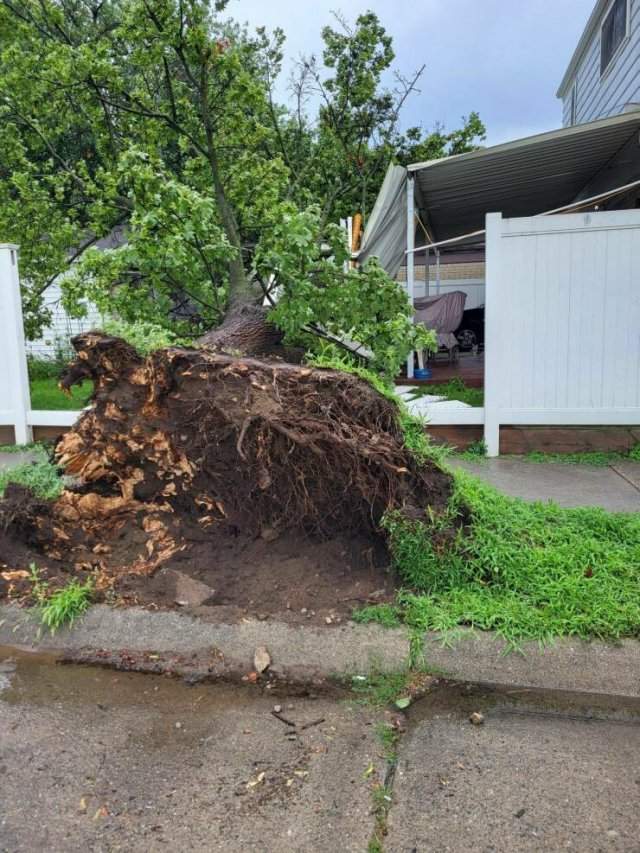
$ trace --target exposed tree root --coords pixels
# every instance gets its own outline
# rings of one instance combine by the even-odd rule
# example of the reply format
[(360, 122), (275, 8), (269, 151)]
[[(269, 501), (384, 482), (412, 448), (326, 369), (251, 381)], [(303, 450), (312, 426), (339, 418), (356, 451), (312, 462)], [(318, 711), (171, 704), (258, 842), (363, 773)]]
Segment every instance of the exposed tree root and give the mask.
[(54, 454), (63, 471), (77, 480), (49, 509), (27, 514), (8, 500), (1, 510), (5, 522), (18, 536), (27, 536), (51, 557), (71, 559), (77, 569), (98, 568), (105, 584), (116, 574), (130, 571), (148, 574), (191, 542), (245, 534), (269, 540), (293, 530), (324, 537), (341, 532), (377, 532), (382, 515), (393, 508), (412, 518), (424, 517), (426, 509), (438, 514), (446, 505), (451, 490), (450, 477), (434, 465), (419, 466), (404, 447), (395, 406), (364, 381), (346, 373), (221, 354), (207, 349), (166, 349), (142, 359), (125, 341), (94, 332), (73, 339), (78, 356), (62, 380), (64, 388), (90, 377), (94, 383), (93, 406), (58, 443)]

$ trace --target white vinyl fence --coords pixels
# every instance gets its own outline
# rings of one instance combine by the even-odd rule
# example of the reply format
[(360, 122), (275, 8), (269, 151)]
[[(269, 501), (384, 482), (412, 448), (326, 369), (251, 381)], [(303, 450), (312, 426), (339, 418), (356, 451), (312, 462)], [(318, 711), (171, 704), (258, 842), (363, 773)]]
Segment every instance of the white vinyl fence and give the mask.
[[(500, 425), (640, 425), (640, 211), (626, 210), (592, 213), (577, 213), (531, 218), (503, 219), (499, 213), (486, 216), (485, 408), (448, 408), (442, 403), (426, 409), (431, 425), (483, 425), (489, 455), (498, 455)], [(17, 247), (0, 243), (0, 425), (13, 425), (17, 442), (29, 441), (33, 426), (65, 427), (73, 423), (80, 412), (33, 412), (30, 405), (19, 288)]]
[(593, 213), (580, 213), (528, 218), (502, 219), (500, 214), (487, 215), (486, 248), (485, 367), (485, 438), (490, 456), (499, 454), (499, 425), (640, 425), (640, 210), (625, 210)]
[(22, 314), (18, 260), (18, 246), (11, 244), (0, 244), (0, 425), (13, 427), (16, 444), (29, 443), (32, 439), (32, 427), (37, 426), (64, 427), (73, 424), (81, 412), (65, 411), (33, 411), (31, 407)]
[(505, 219), (498, 212), (486, 216), (486, 251), (484, 408), (442, 403), (426, 406), (426, 417), (433, 426), (482, 425), (489, 456), (499, 455), (500, 425), (561, 426), (634, 426), (640, 424), (640, 210), (623, 210)]

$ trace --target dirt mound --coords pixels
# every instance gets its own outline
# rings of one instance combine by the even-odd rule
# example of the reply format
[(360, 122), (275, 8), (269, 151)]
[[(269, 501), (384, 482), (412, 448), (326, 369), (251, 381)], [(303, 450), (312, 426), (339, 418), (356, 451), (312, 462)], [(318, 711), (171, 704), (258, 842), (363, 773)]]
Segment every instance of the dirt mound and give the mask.
[(226, 552), (238, 572), (244, 550), (246, 560), (268, 551), (270, 544), (297, 537), (311, 543), (330, 540), (344, 544), (355, 536), (379, 552), (379, 521), (390, 508), (415, 518), (442, 511), (450, 495), (450, 477), (435, 466), (419, 466), (404, 447), (395, 405), (354, 375), (279, 362), (235, 357), (205, 350), (172, 348), (142, 358), (125, 341), (94, 332), (73, 339), (79, 357), (62, 380), (64, 388), (90, 377), (94, 383), (93, 406), (57, 444), (55, 454), (60, 467), (76, 481), (52, 506), (33, 508), (23, 493), (9, 494), (0, 509), (1, 527), (15, 538), (38, 549), (52, 560), (71, 562), (76, 571), (95, 571), (100, 588), (114, 587), (133, 575), (152, 577), (160, 567), (195, 558), (210, 563)]

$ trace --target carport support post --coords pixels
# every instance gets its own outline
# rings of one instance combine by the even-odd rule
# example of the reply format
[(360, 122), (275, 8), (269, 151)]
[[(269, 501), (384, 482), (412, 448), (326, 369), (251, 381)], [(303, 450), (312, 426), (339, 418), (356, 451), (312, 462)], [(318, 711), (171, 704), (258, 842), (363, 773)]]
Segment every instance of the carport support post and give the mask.
[(500, 337), (500, 329), (499, 278), (501, 274), (501, 257), (502, 213), (488, 213), (486, 217), (485, 262), (485, 344), (484, 367), (484, 437), (488, 457), (495, 457), (499, 455), (500, 449), (499, 433), (500, 429), (499, 402), (500, 396), (500, 355), (499, 351)]
[[(415, 230), (414, 189), (414, 177), (411, 172), (407, 172), (406, 189), (407, 217), (406, 240), (406, 271), (407, 295), (411, 308), (413, 318), (414, 315), (415, 266), (414, 264)], [(407, 378), (412, 379), (414, 375), (414, 353), (412, 349), (407, 360)]]
[(32, 441), (32, 431), (28, 421), (29, 412), (31, 407), (24, 335), (20, 286), (18, 268), (18, 246), (14, 244), (0, 244), (0, 326), (0, 352), (4, 353), (3, 366), (8, 380), (9, 396), (9, 406), (13, 413), (14, 436), (16, 444), (25, 444)]

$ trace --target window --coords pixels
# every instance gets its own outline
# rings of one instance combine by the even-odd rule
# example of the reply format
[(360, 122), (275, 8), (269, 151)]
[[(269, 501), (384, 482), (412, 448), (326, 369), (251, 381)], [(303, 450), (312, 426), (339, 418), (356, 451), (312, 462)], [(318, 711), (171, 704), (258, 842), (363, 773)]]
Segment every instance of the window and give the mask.
[(604, 19), (601, 30), (601, 55), (600, 70), (602, 75), (607, 68), (627, 34), (628, 18), (628, 0), (614, 0)]
[(570, 101), (569, 124), (572, 126), (577, 123), (577, 81), (574, 81), (571, 90), (570, 97)]

